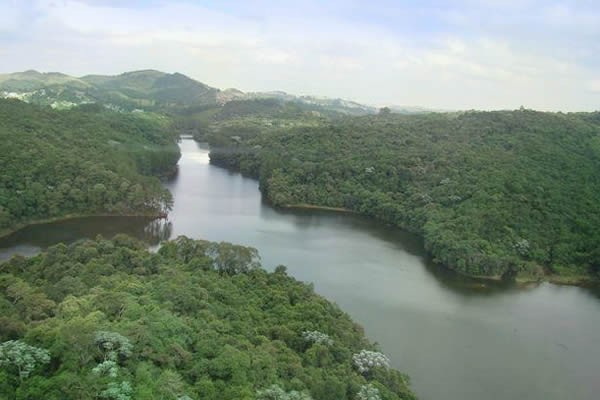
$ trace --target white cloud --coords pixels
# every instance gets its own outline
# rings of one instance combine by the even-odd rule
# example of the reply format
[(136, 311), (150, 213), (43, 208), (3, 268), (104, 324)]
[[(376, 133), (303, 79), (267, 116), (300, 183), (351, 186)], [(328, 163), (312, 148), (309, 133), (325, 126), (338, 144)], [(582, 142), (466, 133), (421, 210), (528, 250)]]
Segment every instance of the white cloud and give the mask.
[[(34, 0), (30, 9), (15, 1), (0, 4), (0, 40), (3, 31), (11, 34), (1, 44), (6, 57), (0, 67), (6, 72), (25, 69), (58, 70), (79, 75), (90, 73), (117, 73), (132, 69), (150, 68), (182, 72), (217, 87), (237, 87), (244, 90), (284, 90), (297, 93), (336, 96), (377, 104), (388, 103), (411, 104), (447, 108), (515, 108), (522, 104), (533, 108), (573, 110), (597, 108), (597, 91), (598, 44), (583, 37), (598, 28), (597, 12), (584, 12), (573, 7), (542, 7), (533, 2), (487, 0), (486, 5), (470, 0), (457, 1), (458, 7), (399, 7), (396, 2), (367, 5), (357, 3), (347, 7), (362, 8), (344, 15), (342, 4), (311, 2), (291, 9), (256, 3), (252, 7), (242, 4), (229, 10), (202, 7), (185, 2), (162, 1), (143, 8), (125, 7), (119, 1)], [(579, 34), (570, 20), (585, 27)], [(524, 12), (533, 8), (539, 12)]]
[(591, 80), (587, 82), (587, 87), (589, 91), (600, 94), (600, 79), (594, 79), (596, 80)]

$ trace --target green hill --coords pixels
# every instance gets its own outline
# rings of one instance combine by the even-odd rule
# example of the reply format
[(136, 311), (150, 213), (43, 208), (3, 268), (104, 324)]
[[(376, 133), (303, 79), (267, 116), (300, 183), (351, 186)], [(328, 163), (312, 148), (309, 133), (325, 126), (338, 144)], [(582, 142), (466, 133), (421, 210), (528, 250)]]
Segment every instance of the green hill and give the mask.
[(88, 88), (90, 85), (80, 79), (56, 72), (42, 73), (32, 70), (29, 71), (6, 74), (0, 74), (0, 90), (11, 91), (18, 91), (35, 90), (57, 85), (61, 85), (68, 87), (83, 89)]
[(426, 247), (439, 262), (465, 275), (531, 279), (549, 277), (557, 281), (572, 282), (600, 278), (600, 143), (599, 113), (565, 114), (523, 111), (471, 112), (448, 114), (399, 115), (392, 114), (332, 120), (309, 127), (270, 130), (266, 133), (257, 132), (236, 142), (226, 136), (213, 142), (227, 144), (224, 149), (212, 148), (211, 162), (233, 168), (260, 178), (261, 189), (275, 205), (284, 206), (299, 204), (346, 208), (415, 232), (423, 236)]
[(99, 98), (110, 99), (123, 102), (129, 101), (140, 106), (185, 106), (209, 104), (216, 104), (216, 95), (218, 90), (178, 73), (168, 74), (153, 70), (144, 70), (125, 73), (117, 76), (109, 76), (93, 75), (82, 77), (81, 79), (97, 88)]
[(271, 101), (283, 106), (290, 103), (300, 107), (326, 113), (333, 113), (353, 115), (375, 114), (376, 108), (345, 100), (310, 96), (297, 96), (278, 91), (245, 93), (236, 89), (218, 90), (179, 73), (170, 74), (154, 70), (144, 70), (128, 72), (118, 75), (89, 75), (78, 78), (55, 72), (45, 73), (29, 71), (0, 75), (0, 97), (13, 97), (36, 104), (51, 105), (56, 108), (67, 108), (84, 103), (101, 103), (115, 110), (130, 111), (134, 109), (155, 110), (170, 112), (178, 112), (190, 107), (209, 106), (221, 106), (233, 101), (239, 105), (247, 102), (254, 108), (259, 101)]
[(193, 399), (216, 400), (346, 400), (363, 399), (388, 400), (413, 399), (406, 376), (388, 366), (388, 360), (365, 337), (362, 329), (335, 305), (314, 293), (312, 286), (297, 281), (287, 275), (282, 265), (270, 274), (260, 267), (257, 250), (231, 244), (196, 241), (183, 237), (164, 243), (158, 253), (148, 252), (141, 243), (120, 234), (112, 240), (83, 241), (70, 246), (59, 244), (32, 258), (15, 257), (0, 267), (0, 399), (90, 400), (95, 399), (144, 400), (178, 400)]
[(116, 109), (129, 111), (138, 108), (150, 110), (162, 110), (196, 105), (215, 104), (218, 90), (178, 73), (170, 74), (152, 70), (144, 70), (125, 73), (116, 76), (90, 75), (78, 78), (58, 73), (41, 73), (34, 71), (0, 75), (0, 92), (5, 92), (5, 98), (9, 95), (35, 104), (48, 105), (64, 104), (71, 107), (83, 103), (100, 103)]
[(173, 168), (177, 162), (180, 154), (167, 118), (150, 114), (127, 114), (110, 112), (97, 105), (84, 105), (68, 111), (58, 111), (13, 100), (0, 100), (0, 141), (3, 147), (0, 156), (0, 234), (19, 227), (27, 223), (69, 215), (118, 214), (152, 215), (169, 208), (172, 200), (169, 192), (163, 188), (158, 179), (152, 176)]

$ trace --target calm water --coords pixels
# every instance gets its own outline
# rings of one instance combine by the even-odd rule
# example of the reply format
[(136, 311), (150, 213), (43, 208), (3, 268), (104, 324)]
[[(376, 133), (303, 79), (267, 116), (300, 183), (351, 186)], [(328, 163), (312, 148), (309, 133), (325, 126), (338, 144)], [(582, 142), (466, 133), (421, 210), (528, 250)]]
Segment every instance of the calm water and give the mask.
[(30, 254), (56, 242), (124, 232), (141, 237), (154, 245), (162, 238), (180, 235), (249, 245), (259, 249), (266, 269), (272, 269), (279, 264), (287, 264), (289, 273), (301, 280), (313, 282), (317, 292), (336, 302), (364, 327), (369, 337), (379, 343), (392, 360), (394, 366), (411, 376), (414, 390), (424, 400), (538, 399), (542, 400), (597, 399), (600, 391), (600, 293), (589, 290), (545, 284), (527, 289), (497, 286), (461, 279), (436, 267), (426, 256), (419, 241), (412, 236), (360, 217), (326, 212), (276, 210), (263, 203), (255, 181), (208, 164), (208, 150), (185, 138), (181, 143), (183, 155), (178, 174), (166, 184), (175, 196), (175, 207), (170, 216), (171, 225), (149, 223), (145, 218), (86, 218), (28, 228), (0, 241), (0, 260), (16, 252)]

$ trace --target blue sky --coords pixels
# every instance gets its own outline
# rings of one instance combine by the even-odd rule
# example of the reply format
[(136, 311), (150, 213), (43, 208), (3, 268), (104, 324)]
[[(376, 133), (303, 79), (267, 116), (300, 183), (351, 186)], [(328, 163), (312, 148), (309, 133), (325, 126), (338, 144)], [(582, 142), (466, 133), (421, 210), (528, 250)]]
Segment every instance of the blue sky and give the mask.
[(521, 106), (545, 110), (600, 110), (600, 1), (467, 0), (445, 1), (189, 1), (47, 0), (1, 0), (0, 5), (0, 73), (22, 70), (59, 71), (76, 75), (95, 73), (115, 74), (130, 70), (151, 68), (172, 72), (179, 71), (210, 85), (222, 88), (234, 87), (244, 90), (283, 90), (294, 93), (346, 98), (375, 105), (394, 104), (453, 109), (513, 109)]

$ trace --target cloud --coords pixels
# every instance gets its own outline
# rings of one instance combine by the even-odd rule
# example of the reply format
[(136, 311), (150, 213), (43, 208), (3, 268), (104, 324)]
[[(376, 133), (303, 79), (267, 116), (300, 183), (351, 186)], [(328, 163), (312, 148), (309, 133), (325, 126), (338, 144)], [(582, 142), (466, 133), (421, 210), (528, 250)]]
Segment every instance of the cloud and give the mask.
[(548, 5), (542, 1), (457, 0), (451, 4), (434, 0), (400, 4), (394, 1), (349, 2), (336, 0), (330, 2), (310, 1), (281, 5), (265, 1), (252, 2), (230, 1), (199, 5), (191, 1), (42, 0), (10, 1), (0, 4), (0, 42), (4, 55), (1, 67), (5, 72), (28, 69), (57, 70), (78, 75), (93, 73), (118, 73), (132, 69), (155, 68), (171, 72), (178, 71), (217, 87), (235, 87), (245, 90), (284, 90), (296, 93), (342, 97), (375, 104), (389, 103), (450, 108), (516, 108), (522, 104), (531, 108), (572, 110), (597, 108), (597, 72), (600, 62), (600, 45), (597, 41), (600, 9), (591, 2)]
[(588, 90), (594, 93), (596, 93), (600, 94), (600, 79), (594, 79), (596, 80), (592, 80), (588, 81), (587, 86)]
[(3, 3), (0, 3), (0, 34), (5, 33), (9, 33), (13, 31), (19, 27), (19, 21), (21, 20), (23, 12), (22, 11), (17, 0), (9, 0)]

